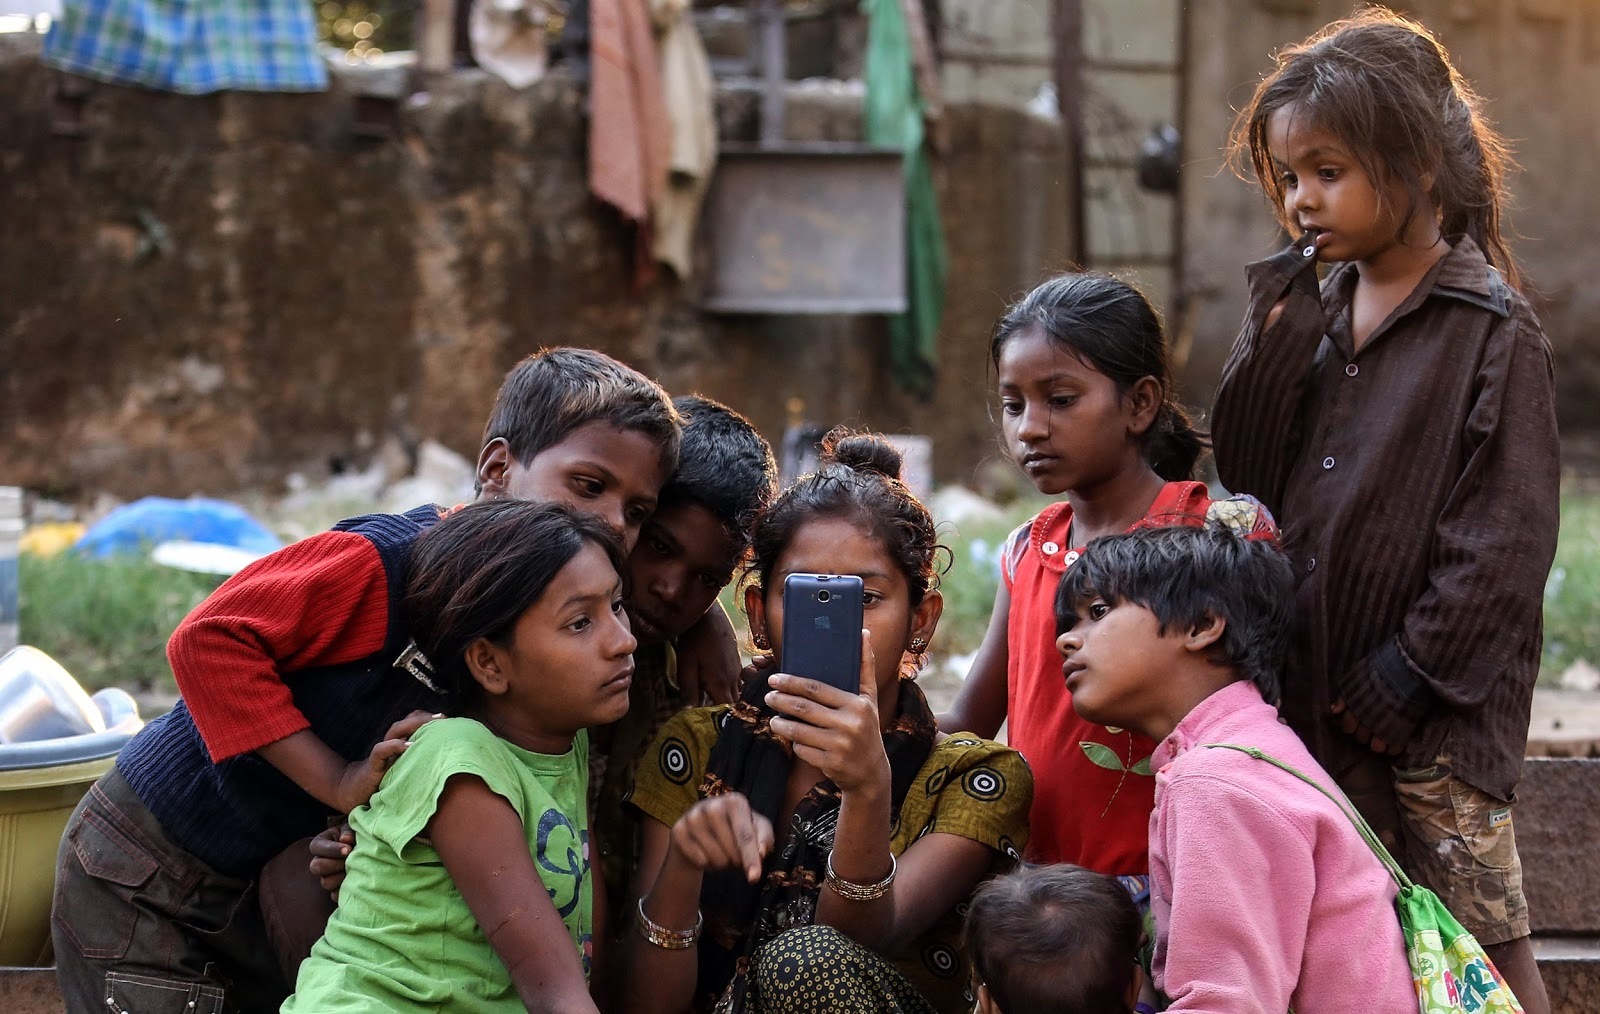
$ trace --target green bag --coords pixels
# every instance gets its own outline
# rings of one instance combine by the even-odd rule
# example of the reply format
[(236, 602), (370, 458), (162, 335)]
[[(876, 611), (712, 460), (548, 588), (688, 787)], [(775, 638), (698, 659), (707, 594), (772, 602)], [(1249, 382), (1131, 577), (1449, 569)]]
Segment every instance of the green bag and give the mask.
[(1255, 747), (1218, 743), (1206, 747), (1236, 750), (1273, 765), (1321, 791), (1351, 819), (1364, 840), (1400, 886), (1396, 904), (1417, 995), (1420, 1014), (1522, 1014), (1523, 1008), (1475, 938), (1460, 924), (1432, 890), (1411, 881), (1355, 808), (1307, 775)]

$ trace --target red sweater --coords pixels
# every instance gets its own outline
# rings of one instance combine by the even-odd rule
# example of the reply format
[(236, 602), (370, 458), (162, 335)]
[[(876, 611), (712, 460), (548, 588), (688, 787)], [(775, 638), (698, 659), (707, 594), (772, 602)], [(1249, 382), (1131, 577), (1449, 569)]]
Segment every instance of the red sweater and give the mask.
[(280, 676), (302, 669), (357, 661), (381, 649), (390, 613), (385, 569), (371, 541), (357, 533), (325, 532), (293, 544), (243, 569), (203, 602), (182, 622), (168, 643), (168, 656), (176, 681), (214, 762), (255, 750), (309, 727)]

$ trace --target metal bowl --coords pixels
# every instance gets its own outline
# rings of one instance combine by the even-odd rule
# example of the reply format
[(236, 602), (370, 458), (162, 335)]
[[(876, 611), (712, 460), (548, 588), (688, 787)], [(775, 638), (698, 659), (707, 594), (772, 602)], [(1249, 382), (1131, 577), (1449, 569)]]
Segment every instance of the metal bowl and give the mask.
[(0, 744), (13, 744), (106, 732), (106, 722), (99, 708), (64, 668), (39, 649), (24, 645), (13, 649), (0, 658)]

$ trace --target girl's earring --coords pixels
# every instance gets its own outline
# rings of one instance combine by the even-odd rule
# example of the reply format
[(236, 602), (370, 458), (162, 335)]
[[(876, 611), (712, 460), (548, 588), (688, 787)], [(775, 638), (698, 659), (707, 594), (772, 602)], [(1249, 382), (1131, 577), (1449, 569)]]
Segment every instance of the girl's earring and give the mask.
[(919, 655), (926, 651), (929, 642), (924, 638), (920, 637), (914, 637), (909, 644), (909, 649), (912, 654)]
[(753, 644), (759, 650), (764, 652), (771, 650), (770, 642), (764, 632), (757, 632), (752, 635)]

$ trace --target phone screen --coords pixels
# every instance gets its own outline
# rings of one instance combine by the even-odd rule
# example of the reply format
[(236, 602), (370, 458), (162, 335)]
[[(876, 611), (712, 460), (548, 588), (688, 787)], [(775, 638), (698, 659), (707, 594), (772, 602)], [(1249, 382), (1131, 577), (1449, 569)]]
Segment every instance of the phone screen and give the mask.
[(861, 632), (863, 627), (863, 583), (858, 576), (796, 573), (786, 577), (783, 592), (783, 630), (781, 671), (807, 677), (853, 693), (860, 689)]

